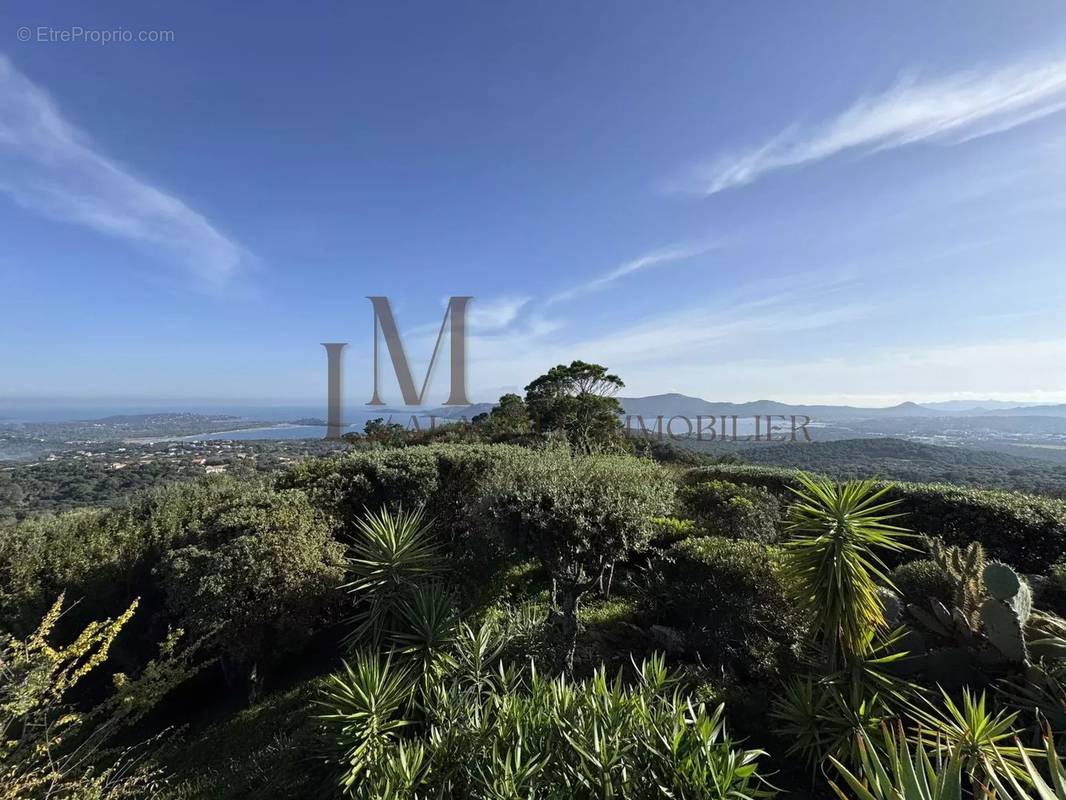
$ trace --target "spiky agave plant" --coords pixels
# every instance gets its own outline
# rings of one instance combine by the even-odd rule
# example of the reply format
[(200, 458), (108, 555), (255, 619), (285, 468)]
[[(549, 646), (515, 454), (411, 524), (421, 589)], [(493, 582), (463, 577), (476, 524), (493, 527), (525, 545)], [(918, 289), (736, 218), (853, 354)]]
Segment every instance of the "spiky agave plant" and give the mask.
[[(856, 773), (833, 757), (829, 759), (857, 800), (963, 800), (962, 769), (963, 757), (958, 747), (946, 753), (938, 748), (929, 749), (920, 741), (911, 748), (901, 725), (892, 730), (888, 725), (882, 725), (882, 743), (875, 743), (869, 732), (864, 731), (856, 737), (861, 763)], [(838, 784), (830, 780), (829, 785), (841, 800), (853, 800)]]
[(385, 634), (395, 630), (403, 607), (410, 599), (418, 586), (431, 580), (441, 572), (441, 558), (422, 508), (394, 513), (384, 508), (377, 512), (369, 512), (357, 522), (347, 558), (350, 581), (342, 587), (354, 595), (356, 608), (353, 618), (354, 628), (349, 637), (349, 644), (368, 637), (377, 646)]
[(1047, 775), (1050, 779), (1050, 783), (1029, 756), (1029, 752), (1016, 739), (1016, 745), (1020, 753), (1026, 775), (1026, 781), (1021, 781), (1012, 774), (1012, 766), (999, 756), (1001, 772), (1005, 777), (993, 776), (993, 784), (999, 796), (1005, 800), (1032, 800), (1066, 800), (1066, 769), (1056, 749), (1054, 735), (1050, 727), (1045, 725), (1043, 735), (1044, 750), (1041, 754), (1045, 759)]
[(886, 627), (884, 603), (878, 591), (879, 586), (892, 586), (880, 554), (912, 550), (905, 540), (914, 534), (889, 522), (902, 514), (888, 512), (899, 502), (883, 500), (888, 488), (877, 489), (872, 481), (851, 481), (841, 484), (800, 473), (797, 479), (801, 487), (792, 489), (796, 499), (790, 508), (786, 530), (791, 535), (784, 545), (783, 571), (793, 600), (810, 621), (812, 633), (822, 647), (827, 664), (832, 669), (839, 667), (851, 656), (861, 654), (871, 643), (871, 632)]

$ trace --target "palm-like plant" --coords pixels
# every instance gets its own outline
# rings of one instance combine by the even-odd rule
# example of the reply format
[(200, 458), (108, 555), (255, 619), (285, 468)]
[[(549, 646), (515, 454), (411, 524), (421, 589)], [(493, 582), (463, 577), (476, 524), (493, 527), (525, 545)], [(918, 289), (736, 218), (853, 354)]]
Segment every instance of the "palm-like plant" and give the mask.
[(348, 640), (354, 641), (368, 636), (377, 645), (385, 633), (394, 630), (402, 607), (408, 600), (417, 586), (434, 578), (441, 570), (441, 556), (433, 540), (429, 525), (424, 519), (423, 508), (410, 512), (400, 511), (394, 514), (385, 508), (376, 513), (369, 512), (356, 523), (356, 530), (347, 558), (351, 580), (343, 586), (356, 597), (355, 627)]
[(426, 673), (436, 661), (446, 657), (446, 652), (456, 637), (458, 621), (454, 597), (448, 589), (438, 582), (417, 587), (400, 607), (402, 626), (392, 634), (392, 641), (402, 654), (417, 658)]
[(776, 722), (775, 733), (790, 743), (786, 753), (803, 761), (815, 771), (828, 757), (854, 766), (860, 763), (859, 746), (863, 737), (875, 731), (895, 714), (892, 707), (878, 693), (863, 694), (858, 685), (843, 686), (807, 675), (793, 678), (785, 687), (783, 694), (775, 700), (772, 714)]
[(921, 725), (917, 738), (926, 745), (961, 756), (963, 768), (973, 782), (987, 793), (998, 780), (1007, 780), (1012, 776), (1024, 782), (1028, 781), (1024, 763), (1028, 751), (1015, 743), (1016, 731), (1014, 726), (1019, 712), (993, 711), (987, 704), (985, 693), (978, 695), (964, 688), (961, 704), (956, 704), (947, 693), (943, 693), (943, 710), (930, 704), (929, 710), (915, 709), (914, 714)]
[[(877, 747), (868, 731), (856, 737), (860, 760), (859, 774), (854, 773), (837, 759), (830, 756), (830, 761), (858, 800), (962, 800), (962, 754), (958, 748), (945, 752), (936, 746), (930, 750), (920, 741), (911, 747), (900, 725), (893, 731), (885, 724), (882, 728), (883, 743)], [(852, 800), (836, 782), (830, 781), (830, 786), (841, 800)]]
[(341, 786), (350, 793), (383, 763), (401, 731), (412, 723), (401, 715), (401, 710), (409, 701), (414, 688), (414, 681), (410, 669), (393, 665), (390, 657), (383, 660), (375, 653), (364, 651), (356, 654), (350, 662), (344, 662), (343, 671), (327, 677), (317, 702), (325, 711), (319, 718), (325, 723), (338, 751), (342, 754)]
[(787, 530), (792, 536), (784, 545), (783, 569), (794, 601), (810, 620), (812, 633), (823, 646), (826, 660), (832, 669), (870, 645), (872, 632), (885, 627), (884, 603), (878, 592), (878, 585), (891, 586), (886, 567), (877, 551), (898, 552), (910, 549), (905, 540), (913, 534), (889, 522), (902, 515), (888, 512), (899, 502), (883, 500), (888, 488), (876, 489), (873, 481), (855, 481), (838, 484), (801, 473), (798, 477), (800, 488), (792, 489), (797, 498), (790, 508)]

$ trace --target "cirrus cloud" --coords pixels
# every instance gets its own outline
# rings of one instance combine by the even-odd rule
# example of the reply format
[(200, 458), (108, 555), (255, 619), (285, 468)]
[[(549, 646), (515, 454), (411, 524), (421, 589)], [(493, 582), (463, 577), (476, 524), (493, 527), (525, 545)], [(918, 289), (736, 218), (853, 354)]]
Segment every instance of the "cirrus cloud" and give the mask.
[(83, 132), (66, 120), (51, 96), (16, 69), (5, 55), (0, 57), (0, 190), (22, 207), (60, 221), (83, 226), (143, 248), (192, 277), (203, 287), (217, 292), (251, 262), (247, 252), (184, 202), (143, 180), (101, 153)]
[(682, 183), (683, 187), (709, 196), (733, 188), (749, 184), (774, 171), (820, 162), (845, 151), (875, 152), (924, 141), (961, 142), (1002, 132), (1066, 109), (1066, 61), (1052, 61), (1047, 63), (1014, 65), (993, 70), (971, 70), (924, 82), (909, 76), (884, 93), (863, 97), (836, 117), (812, 128), (792, 125), (757, 146), (731, 154), (723, 154), (692, 170)]

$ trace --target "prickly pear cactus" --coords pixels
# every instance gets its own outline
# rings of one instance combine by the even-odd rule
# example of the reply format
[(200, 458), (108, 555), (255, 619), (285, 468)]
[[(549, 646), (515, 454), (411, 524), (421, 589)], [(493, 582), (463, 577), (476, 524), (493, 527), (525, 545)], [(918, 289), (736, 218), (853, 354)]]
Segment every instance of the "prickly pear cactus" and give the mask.
[(1031, 590), (1012, 568), (1002, 563), (993, 562), (986, 565), (983, 575), (985, 588), (989, 596), (981, 606), (981, 617), (985, 636), (992, 645), (1010, 661), (1017, 663), (1026, 663), (1028, 659), (1024, 633), (1032, 608)]
[(999, 562), (992, 562), (986, 565), (983, 574), (984, 585), (991, 596), (997, 600), (1009, 601), (1017, 594), (1022, 584), (1020, 577), (1010, 566)]

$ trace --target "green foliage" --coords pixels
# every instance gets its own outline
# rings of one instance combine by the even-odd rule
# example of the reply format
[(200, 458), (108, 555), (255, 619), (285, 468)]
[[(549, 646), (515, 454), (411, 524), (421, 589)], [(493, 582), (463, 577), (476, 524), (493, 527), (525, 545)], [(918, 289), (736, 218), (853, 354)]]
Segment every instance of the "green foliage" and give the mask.
[(1014, 771), (1002, 756), (999, 757), (1000, 773), (994, 776), (992, 782), (1001, 797), (1007, 800), (1066, 800), (1066, 769), (1057, 751), (1053, 734), (1049, 728), (1045, 728), (1043, 733), (1044, 757), (1050, 782), (1032, 761), (1028, 752), (1017, 743), (1025, 771), (1025, 776), (1020, 780), (1014, 775)]
[(402, 444), (407, 437), (408, 432), (406, 426), (396, 423), (386, 422), (384, 418), (376, 418), (366, 422), (364, 426), (363, 437), (369, 441), (392, 446)]
[(410, 701), (415, 684), (413, 673), (406, 667), (394, 666), (392, 660), (367, 651), (355, 654), (351, 662), (345, 662), (343, 672), (328, 677), (318, 703), (325, 711), (321, 718), (327, 725), (335, 747), (344, 766), (341, 786), (347, 792), (364, 783), (367, 774), (381, 769), (382, 762), (404, 728), (413, 723), (400, 713)]
[(828, 663), (835, 664), (863, 651), (870, 643), (872, 634), (886, 626), (883, 600), (877, 585), (891, 585), (879, 552), (897, 553), (909, 548), (903, 541), (910, 534), (888, 521), (900, 515), (885, 513), (898, 504), (884, 500), (885, 489), (878, 490), (868, 481), (838, 484), (801, 475), (797, 478), (801, 488), (793, 490), (797, 500), (789, 509), (788, 530), (792, 537), (786, 542), (782, 567), (790, 593), (798, 609), (809, 619), (812, 636), (824, 647)]
[[(352, 796), (409, 798), (738, 797), (768, 790), (757, 769), (758, 753), (739, 748), (724, 732), (721, 715), (697, 704), (656, 659), (609, 680), (600, 662), (616, 666), (649, 644), (648, 627), (714, 700), (745, 692), (776, 701), (769, 717), (752, 703), (729, 707), (746, 730), (777, 729), (783, 755), (827, 771), (830, 756), (875, 798), (945, 797), (929, 774), (958, 761), (964, 791), (1030, 789), (1036, 754), (1019, 752), (1014, 730), (1035, 727), (1039, 714), (1066, 731), (1066, 621), (1032, 610), (1032, 596), (1053, 598), (1059, 569), (1046, 579), (1017, 572), (1062, 549), (1060, 512), (1042, 500), (936, 487), (828, 483), (725, 464), (690, 472), (680, 479), (682, 505), (673, 505), (676, 473), (629, 455), (574, 455), (587, 445), (539, 449), (480, 444), (414, 446), (406, 436), (402, 448), (363, 442), (363, 449), (294, 466), (271, 486), (225, 480), (175, 486), (136, 497), (120, 508), (33, 519), (0, 531), (0, 628), (26, 639), (63, 588), (86, 599), (54, 622), (56, 640), (77, 639), (87, 619), (120, 616), (135, 596), (143, 597), (138, 613), (109, 648), (112, 664), (130, 673), (99, 711), (146, 727), (157, 722), (133, 710), (186, 673), (173, 657), (178, 633), (163, 644), (164, 660), (148, 664), (168, 628), (184, 627), (232, 667), (261, 676), (275, 654), (297, 652), (339, 613), (346, 562), (337, 532), (354, 533), (348, 576), (365, 638), (320, 697), (333, 760)], [(166, 797), (311, 796), (317, 772), (298, 731), (301, 714), (261, 735), (250, 720), (270, 715), (271, 700), (191, 743), (181, 780)], [(907, 547), (890, 519), (904, 510), (923, 532), (941, 536), (928, 558), (890, 569)], [(500, 438), (522, 437), (524, 401), (512, 396), (502, 412), (463, 429), (480, 436), (498, 422)], [(894, 634), (892, 582), (933, 624)], [(53, 751), (60, 756), (95, 728), (63, 697), (49, 714), (76, 716)], [(971, 688), (914, 710), (922, 694), (900, 675), (931, 685), (946, 674)], [(789, 487), (797, 488), (786, 545), (771, 546), (774, 515)], [(570, 677), (579, 619), (585, 627), (577, 682)], [(971, 689), (984, 686), (1004, 710), (989, 710)], [(77, 696), (94, 703), (105, 689), (94, 679)], [(116, 762), (101, 754), (93, 775), (103, 777)], [(562, 676), (541, 670), (561, 653)], [(598, 582), (606, 595), (579, 609)], [(907, 770), (922, 793), (898, 785)], [(840, 789), (863, 796), (841, 771)], [(469, 622), (457, 622), (459, 608), (473, 609)], [(426, 517), (399, 511), (424, 506)], [(5, 652), (0, 671), (16, 662)]]
[(154, 751), (152, 761), (166, 770), (168, 781), (150, 800), (289, 800), (330, 796), (335, 775), (324, 762), (318, 721), (313, 718), (321, 682), (316, 680), (302, 683), (287, 691), (266, 696), (256, 704), (193, 726), (182, 737)]
[[(59, 633), (67, 633), (91, 619), (119, 614), (135, 596), (141, 598), (140, 612), (113, 655), (123, 669), (138, 670), (155, 655), (156, 644), (171, 627), (186, 627), (197, 636), (235, 619), (240, 626), (257, 618), (264, 623), (247, 646), (236, 640), (224, 642), (231, 656), (260, 647), (285, 649), (331, 621), (324, 606), (339, 580), (342, 549), (331, 541), (331, 526), (326, 517), (298, 492), (274, 492), (257, 484), (223, 479), (168, 486), (132, 497), (124, 507), (100, 511), (81, 511), (31, 520), (0, 533), (0, 627), (17, 634), (27, 632), (60, 591), (80, 599), (59, 623)], [(257, 636), (272, 626), (268, 618), (292, 612), (296, 620), (279, 620), (280, 629), (294, 632), (271, 645)]]
[[(948, 753), (946, 757), (940, 748), (928, 748), (919, 741), (911, 747), (901, 725), (893, 729), (883, 724), (881, 741), (877, 742), (867, 730), (861, 733), (858, 740), (861, 768), (858, 775), (834, 757), (829, 759), (857, 800), (962, 800), (962, 758), (958, 750)], [(830, 785), (841, 800), (853, 800), (834, 782), (830, 781)]]
[(713, 480), (683, 485), (679, 492), (679, 502), (684, 514), (695, 521), (699, 527), (714, 535), (735, 539), (747, 539), (767, 543), (775, 542), (779, 537), (781, 521), (781, 505), (777, 498), (764, 488), (718, 480)]
[(572, 668), (577, 631), (577, 613), (580, 597), (599, 580), (607, 568), (646, 547), (654, 530), (652, 520), (669, 510), (675, 487), (668, 474), (656, 464), (626, 456), (601, 455), (573, 456), (567, 449), (556, 449), (538, 453), (512, 453), (510, 458), (499, 464), (487, 487), (483, 508), (487, 521), (513, 545), (537, 558), (552, 578), (556, 590), (553, 604), (558, 614), (562, 645), (561, 664), (567, 669)]
[(1061, 616), (1066, 615), (1066, 561), (1060, 561), (1049, 568), (1045, 579), (1034, 585), (1036, 592), (1035, 600), (1039, 607)]
[(400, 607), (400, 624), (391, 637), (392, 643), (403, 655), (415, 657), (427, 670), (438, 652), (446, 650), (454, 638), (457, 620), (455, 599), (451, 591), (441, 583), (417, 585)]
[(18, 800), (31, 797), (100, 800), (149, 795), (160, 786), (161, 771), (143, 763), (144, 745), (115, 750), (117, 735), (125, 725), (135, 722), (163, 696), (191, 673), (183, 656), (176, 656), (168, 645), (164, 660), (150, 664), (146, 674), (133, 681), (116, 675), (118, 692), (88, 712), (73, 705), (71, 698), (78, 686), (107, 660), (114, 642), (136, 612), (136, 601), (116, 618), (91, 622), (66, 645), (53, 645), (54, 629), (63, 612), (64, 598), (60, 595), (32, 634), (23, 640), (0, 632), (0, 800)]
[(523, 399), (515, 394), (509, 393), (501, 396), (497, 405), (493, 407), (489, 413), (479, 418), (475, 418), (475, 422), (480, 426), (486, 436), (495, 440), (505, 440), (530, 433), (532, 426), (529, 412)]
[(859, 745), (862, 737), (874, 732), (886, 721), (894, 718), (894, 712), (877, 693), (862, 693), (856, 686), (842, 687), (833, 681), (823, 680), (811, 675), (792, 677), (785, 685), (782, 694), (775, 699), (773, 714), (776, 733), (787, 746), (786, 753), (811, 767), (812, 772), (828, 758), (854, 765), (861, 760)]
[[(901, 512), (906, 513), (909, 527), (920, 533), (940, 538), (947, 544), (964, 547), (978, 540), (989, 554), (1025, 572), (1042, 572), (1066, 555), (1066, 501), (1007, 491), (968, 488), (946, 484), (878, 482), (874, 486), (886, 490), (884, 501), (899, 501)], [(690, 481), (719, 479), (762, 486), (787, 501), (791, 488), (798, 487), (798, 470), (740, 465), (716, 465), (693, 470), (686, 479)]]
[(962, 768), (976, 788), (992, 788), (996, 780), (1006, 779), (1012, 775), (1020, 779), (1026, 779), (1022, 755), (1027, 751), (1014, 743), (1016, 732), (1014, 727), (1018, 714), (992, 710), (987, 703), (985, 693), (976, 694), (964, 688), (961, 703), (957, 703), (944, 692), (942, 699), (943, 707), (930, 706), (929, 710), (916, 710), (915, 714), (920, 724), (917, 736), (924, 745), (961, 759)]
[(870, 642), (858, 653), (852, 654), (840, 668), (821, 671), (793, 677), (786, 682), (783, 693), (775, 699), (771, 715), (775, 722), (775, 731), (786, 745), (788, 754), (797, 756), (814, 770), (823, 766), (826, 759), (832, 757), (851, 766), (857, 766), (861, 760), (861, 736), (874, 733), (885, 721), (898, 720), (911, 703), (917, 687), (897, 675), (899, 665), (907, 655), (902, 648), (904, 630), (898, 629), (883, 637), (871, 634)]
[(658, 517), (652, 520), (653, 528), (650, 544), (661, 547), (669, 545), (697, 534), (699, 530), (693, 520), (671, 517)]
[(740, 749), (725, 732), (721, 709), (712, 712), (685, 697), (658, 657), (642, 663), (632, 687), (599, 671), (587, 682), (572, 682), (563, 677), (549, 679), (536, 672), (524, 673), (491, 663), (501, 648), (492, 635), (468, 630), (465, 644), (458, 644), (451, 661), (458, 666), (445, 672), (423, 693), (400, 666), (375, 658), (330, 680), (323, 701), (330, 709), (347, 709), (342, 713), (329, 712), (326, 722), (334, 737), (347, 724), (351, 731), (337, 743), (344, 789), (353, 797), (572, 798), (576, 800), (677, 797), (745, 800), (769, 795), (769, 787), (757, 770), (762, 751)]
[(355, 598), (355, 628), (351, 637), (354, 642), (367, 637), (377, 646), (384, 636), (399, 631), (402, 612), (419, 586), (436, 577), (441, 571), (441, 558), (421, 509), (401, 511), (394, 514), (386, 509), (368, 513), (356, 523), (347, 559), (349, 582), (344, 586)]
[(196, 636), (214, 635), (226, 665), (252, 679), (250, 690), (257, 692), (269, 664), (278, 656), (300, 650), (312, 632), (335, 617), (339, 604), (336, 588), (343, 576), (343, 547), (332, 538), (332, 526), (324, 516), (311, 507), (305, 495), (294, 491), (276, 493), (263, 490), (246, 496), (241, 503), (217, 515), (196, 543), (174, 549), (163, 557), (157, 572), (171, 618)]
[(534, 427), (540, 433), (559, 432), (565, 435), (569, 443), (576, 451), (586, 453), (620, 448), (622, 434), (620, 416), (623, 412), (621, 405), (613, 396), (624, 384), (618, 376), (608, 373), (606, 367), (575, 360), (569, 365), (557, 365), (525, 387), (525, 404)]
[(492, 588), (494, 575), (506, 568), (500, 541), (479, 518), (477, 512), (485, 492), (485, 485), (503, 463), (516, 458), (537, 458), (537, 451), (510, 445), (458, 444), (435, 445), (351, 452), (339, 457), (306, 461), (278, 477), (279, 487), (300, 489), (309, 495), (314, 506), (337, 517), (346, 529), (354, 528), (367, 511), (425, 508), (426, 517), (432, 519), (437, 543), (449, 560), (448, 569), (459, 576), (457, 587), (469, 602), (484, 602), (484, 594)]
[(695, 655), (714, 670), (742, 679), (773, 680), (794, 660), (793, 654), (803, 629), (803, 621), (795, 612), (775, 571), (770, 555), (764, 547), (753, 542), (714, 538), (694, 538), (680, 541), (666, 551), (649, 596), (650, 615), (658, 623), (678, 630)]
[(952, 577), (931, 557), (909, 561), (897, 567), (890, 573), (889, 577), (905, 604), (926, 605), (932, 599), (947, 604), (952, 603), (955, 593), (956, 585)]

